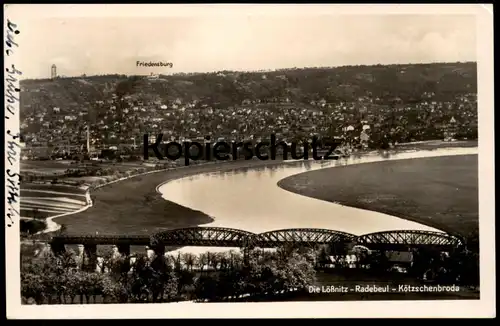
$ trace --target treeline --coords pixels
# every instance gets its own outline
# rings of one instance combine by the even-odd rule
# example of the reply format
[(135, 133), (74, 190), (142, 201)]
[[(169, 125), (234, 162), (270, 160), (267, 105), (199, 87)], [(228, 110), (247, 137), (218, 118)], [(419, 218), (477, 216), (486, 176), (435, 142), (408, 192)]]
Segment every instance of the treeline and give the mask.
[[(21, 291), (24, 302), (37, 304), (74, 303), (123, 303), (146, 302), (166, 302), (192, 300), (221, 300), (245, 296), (264, 295), (271, 296), (280, 293), (300, 290), (315, 282), (314, 260), (312, 255), (302, 254), (296, 250), (289, 251), (267, 252), (253, 250), (247, 252), (248, 260), (239, 253), (224, 256), (209, 253), (198, 256), (187, 254), (175, 256), (157, 256), (153, 260), (144, 255), (137, 255), (131, 263), (128, 258), (107, 256), (99, 266), (99, 272), (79, 267), (80, 259), (72, 251), (58, 256), (46, 251), (34, 258), (27, 255), (22, 259), (21, 278)], [(202, 271), (192, 268), (199, 263)]]
[(291, 102), (308, 104), (312, 101), (324, 100), (329, 103), (351, 102), (365, 96), (378, 100), (378, 105), (390, 104), (398, 97), (403, 103), (418, 102), (425, 93), (434, 93), (434, 101), (452, 101), (457, 95), (477, 92), (477, 65), (473, 62), (469, 63), (445, 63), (406, 65), (347, 66), (343, 67), (294, 69), (265, 72), (227, 72), (162, 76), (157, 80), (150, 80), (143, 76), (130, 76), (118, 75), (66, 78), (50, 80), (26, 80), (21, 82), (22, 93), (21, 104), (23, 111), (29, 108), (22, 104), (31, 104), (30, 109), (41, 108), (63, 107), (69, 103), (78, 104), (88, 104), (114, 94), (120, 97), (134, 94), (145, 100), (159, 99), (163, 101), (172, 101), (179, 98), (185, 101), (198, 100), (209, 105), (219, 105), (223, 107), (239, 105), (245, 100), (259, 100), (263, 102), (273, 102), (288, 98)]
[[(371, 279), (390, 273), (394, 265), (383, 252), (354, 251), (356, 259), (348, 261), (346, 248), (325, 246), (318, 248), (281, 247), (273, 251), (243, 248), (241, 252), (207, 253), (196, 255), (189, 253), (174, 255), (155, 255), (137, 254), (133, 258), (106, 251), (96, 265), (90, 263), (88, 257), (75, 254), (72, 250), (56, 256), (49, 249), (38, 248), (35, 257), (31, 246), (22, 246), (21, 259), (21, 293), (25, 303), (38, 304), (166, 302), (191, 300), (200, 301), (227, 301), (278, 296), (284, 293), (305, 291), (308, 286), (315, 284), (317, 271), (326, 269), (332, 272), (355, 268), (366, 271), (366, 275)], [(413, 254), (413, 262), (407, 271), (408, 276), (429, 282), (467, 286), (479, 286), (479, 260), (477, 254), (467, 251), (457, 251), (448, 255), (430, 250), (415, 250)]]

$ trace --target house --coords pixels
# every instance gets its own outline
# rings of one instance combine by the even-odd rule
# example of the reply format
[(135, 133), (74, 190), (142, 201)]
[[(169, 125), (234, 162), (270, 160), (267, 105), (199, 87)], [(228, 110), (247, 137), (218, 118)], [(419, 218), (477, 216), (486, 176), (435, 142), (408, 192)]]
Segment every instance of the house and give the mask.
[(366, 131), (364, 129), (360, 134), (360, 142), (363, 148), (367, 148), (368, 147), (368, 143), (370, 138)]
[(443, 127), (443, 135), (444, 141), (454, 141), (455, 139), (455, 137), (458, 132), (458, 127), (456, 119), (453, 117), (451, 117), (448, 124), (444, 126)]
[(348, 126), (343, 128), (344, 133), (345, 132), (350, 131), (354, 131), (355, 128), (351, 125)]

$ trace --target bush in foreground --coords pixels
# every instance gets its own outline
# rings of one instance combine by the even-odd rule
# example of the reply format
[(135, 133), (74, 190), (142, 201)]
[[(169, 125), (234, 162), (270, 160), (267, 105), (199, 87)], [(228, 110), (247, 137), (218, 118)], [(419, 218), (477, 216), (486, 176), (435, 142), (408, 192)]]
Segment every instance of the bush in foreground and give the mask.
[[(340, 259), (346, 248), (322, 248), (325, 250), (301, 249), (289, 247), (271, 251), (256, 249), (243, 249), (242, 252), (206, 253), (195, 255), (191, 253), (157, 256), (151, 258), (141, 254), (127, 258), (117, 255), (111, 250), (97, 255), (102, 258), (90, 269), (85, 259), (71, 251), (55, 256), (51, 250), (36, 242), (33, 246), (21, 246), (21, 270), (22, 296), (25, 302), (33, 302), (37, 304), (54, 303), (101, 303), (166, 302), (187, 300), (206, 301), (222, 301), (258, 298), (268, 298), (295, 291), (305, 290), (308, 285), (315, 284), (316, 268), (325, 269), (328, 264), (328, 257)], [(442, 253), (421, 249), (413, 252), (413, 263), (408, 269), (408, 276), (442, 284), (452, 284), (477, 287), (479, 283), (478, 254), (467, 250), (458, 250), (447, 255)], [(374, 252), (368, 255), (359, 255), (356, 261), (356, 268), (365, 270), (372, 276), (390, 273), (391, 265), (386, 256), (380, 252)], [(347, 267), (342, 260), (337, 260), (335, 269), (345, 270)]]
[(290, 255), (282, 255), (279, 251), (271, 253), (258, 250), (247, 250), (245, 260), (239, 253), (223, 254), (208, 253), (197, 256), (189, 254), (175, 256), (158, 256), (151, 259), (141, 254), (131, 260), (120, 257), (108, 257), (100, 263), (96, 271), (86, 270), (83, 260), (72, 252), (56, 256), (47, 248), (35, 257), (23, 257), (21, 269), (21, 293), (26, 302), (33, 301), (37, 304), (92, 303), (101, 302), (108, 303), (167, 302), (185, 300), (198, 300), (205, 301), (224, 300), (245, 295), (263, 295), (270, 296), (280, 293), (304, 288), (314, 282), (315, 274), (313, 262), (298, 252), (294, 252)]

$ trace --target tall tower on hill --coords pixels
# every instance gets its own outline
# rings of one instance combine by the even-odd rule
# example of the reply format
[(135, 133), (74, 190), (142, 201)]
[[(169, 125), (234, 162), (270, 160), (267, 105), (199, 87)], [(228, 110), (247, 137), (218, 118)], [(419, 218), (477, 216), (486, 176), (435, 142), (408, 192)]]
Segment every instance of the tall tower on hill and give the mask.
[(51, 78), (53, 79), (57, 77), (57, 69), (55, 64), (54, 63), (51, 67)]

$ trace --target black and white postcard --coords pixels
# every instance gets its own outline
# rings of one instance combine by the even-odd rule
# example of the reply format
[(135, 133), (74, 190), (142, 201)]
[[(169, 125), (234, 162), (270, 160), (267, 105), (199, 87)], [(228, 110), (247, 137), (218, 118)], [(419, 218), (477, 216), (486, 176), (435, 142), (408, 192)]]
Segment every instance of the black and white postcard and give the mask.
[(225, 5), (13, 4), (4, 6), (4, 68), (5, 208), (7, 315), (9, 319), (56, 318), (285, 317), (495, 317), (493, 70), (493, 5)]

